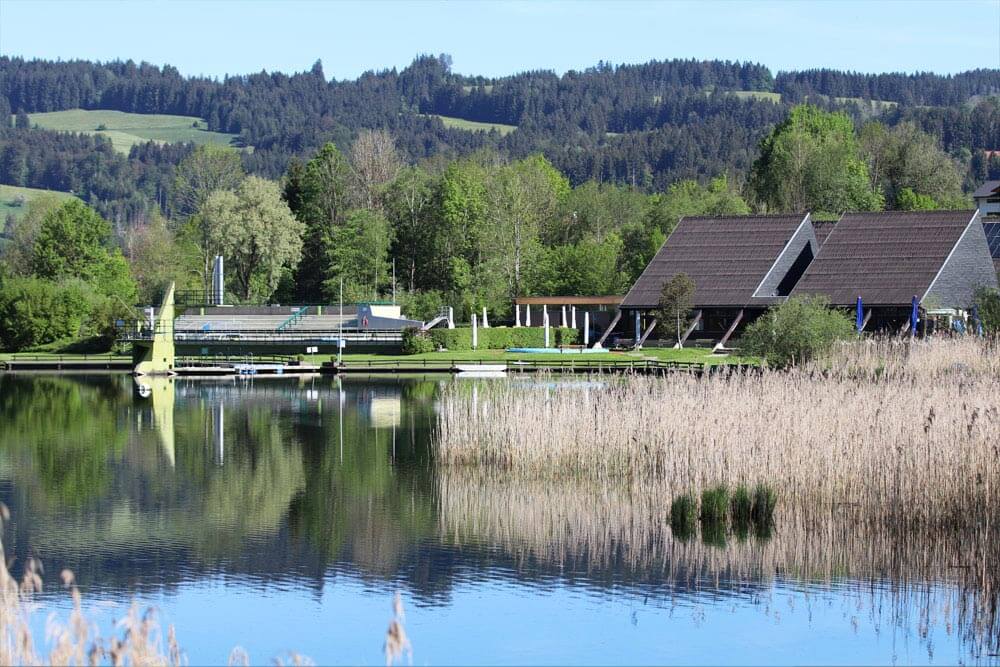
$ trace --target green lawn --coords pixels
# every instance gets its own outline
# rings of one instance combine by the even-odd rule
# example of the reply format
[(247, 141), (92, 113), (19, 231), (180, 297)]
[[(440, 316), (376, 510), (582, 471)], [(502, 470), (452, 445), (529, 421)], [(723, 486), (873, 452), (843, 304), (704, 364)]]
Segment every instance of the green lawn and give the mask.
[[(503, 350), (492, 350), (457, 352), (436, 352), (411, 355), (363, 354), (346, 353), (343, 358), (345, 363), (368, 363), (372, 361), (428, 363), (437, 362), (443, 365), (456, 361), (508, 362), (521, 360), (534, 361), (554, 361), (583, 363), (587, 361), (621, 362), (649, 360), (687, 362), (710, 364), (735, 363), (745, 363), (753, 360), (739, 357), (713, 354), (709, 348), (687, 348), (680, 350), (656, 348), (638, 351), (591, 353), (584, 354), (508, 353)], [(330, 360), (336, 355), (312, 355), (305, 358), (312, 362), (321, 363)]]
[[(540, 362), (549, 361), (584, 363), (588, 361), (615, 362), (621, 363), (648, 360), (700, 363), (711, 365), (730, 363), (755, 363), (752, 358), (712, 354), (710, 349), (702, 348), (687, 348), (680, 350), (656, 348), (638, 351), (608, 352), (583, 354), (507, 353), (502, 350), (493, 350), (454, 352), (436, 352), (412, 355), (401, 355), (370, 353), (348, 353), (342, 358), (346, 364), (366, 364), (373, 362), (426, 364), (441, 367), (449, 366), (454, 362), (509, 362), (523, 360)], [(127, 358), (113, 353), (81, 354), (44, 352), (0, 353), (0, 361), (21, 358), (61, 358), (65, 359), (80, 358)], [(336, 355), (318, 354), (303, 357), (309, 363), (320, 364), (335, 359)]]
[(167, 143), (189, 142), (227, 146), (234, 145), (236, 135), (207, 131), (205, 121), (195, 117), (158, 114), (139, 114), (105, 110), (74, 110), (29, 114), (31, 122), (45, 129), (105, 135), (110, 139), (116, 150), (127, 153), (133, 145), (151, 140)]
[(495, 129), (503, 136), (517, 129), (518, 126), (495, 123), (486, 123), (439, 115), (429, 115), (440, 119), (446, 127), (470, 131), (481, 131), (488, 132)]
[(4, 228), (3, 224), (9, 214), (13, 214), (17, 219), (23, 215), (29, 202), (40, 195), (50, 194), (62, 199), (68, 199), (74, 197), (71, 193), (7, 185), (0, 185), (0, 229)]

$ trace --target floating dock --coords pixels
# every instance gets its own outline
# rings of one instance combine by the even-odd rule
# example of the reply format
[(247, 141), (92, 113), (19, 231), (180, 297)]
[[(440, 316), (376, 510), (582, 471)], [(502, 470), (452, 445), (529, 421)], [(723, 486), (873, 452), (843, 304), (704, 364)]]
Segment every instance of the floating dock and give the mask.
[(227, 364), (209, 363), (204, 365), (194, 364), (177, 367), (173, 369), (174, 374), (184, 376), (252, 376), (299, 375), (318, 374), (320, 370), (320, 365), (297, 363), (293, 364), (271, 363), (239, 363)]

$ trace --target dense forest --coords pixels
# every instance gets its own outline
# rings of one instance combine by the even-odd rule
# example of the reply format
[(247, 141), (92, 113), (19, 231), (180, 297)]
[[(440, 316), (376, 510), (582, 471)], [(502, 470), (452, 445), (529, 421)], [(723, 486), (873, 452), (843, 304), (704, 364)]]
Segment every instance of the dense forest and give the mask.
[[(685, 60), (614, 66), (605, 63), (561, 76), (542, 70), (498, 78), (466, 76), (452, 72), (449, 56), (418, 56), (407, 69), (368, 72), (354, 80), (328, 80), (319, 61), (309, 71), (290, 75), (264, 72), (220, 80), (182, 76), (174, 67), (131, 62), (53, 62), (0, 56), (0, 116), (81, 108), (185, 115), (203, 118), (209, 130), (236, 134), (244, 147), (243, 166), (250, 173), (277, 179), (293, 157), (304, 159), (328, 141), (345, 148), (364, 129), (387, 129), (407, 163), (453, 159), (487, 149), (514, 160), (540, 152), (575, 185), (590, 181), (620, 183), (654, 193), (683, 178), (705, 181), (724, 173), (735, 183), (744, 182), (763, 136), (799, 102), (847, 113), (858, 126), (875, 116), (889, 127), (908, 122), (931, 134), (962, 167), (967, 190), (989, 174), (988, 151), (1000, 149), (1000, 70), (977, 70), (950, 76), (930, 74), (868, 74), (822, 70), (776, 73), (759, 64)], [(32, 128), (26, 116), (0, 137), (0, 183), (77, 192), (117, 224), (138, 221), (155, 205), (166, 213), (172, 169), (190, 148), (136, 147), (130, 156), (117, 156), (98, 139), (69, 138)], [(476, 132), (446, 125), (440, 117), (516, 126), (513, 132)]]

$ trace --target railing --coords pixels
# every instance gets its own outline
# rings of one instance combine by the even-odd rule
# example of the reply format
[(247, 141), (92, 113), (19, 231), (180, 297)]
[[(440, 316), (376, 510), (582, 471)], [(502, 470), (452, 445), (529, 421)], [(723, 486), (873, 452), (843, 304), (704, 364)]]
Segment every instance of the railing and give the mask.
[(345, 361), (339, 367), (347, 370), (372, 369), (416, 370), (420, 369), (435, 370), (451, 370), (458, 366), (486, 366), (505, 365), (508, 371), (550, 369), (586, 372), (621, 371), (649, 372), (658, 371), (683, 371), (703, 373), (715, 370), (743, 370), (748, 366), (731, 364), (706, 364), (698, 362), (648, 360), (644, 359), (614, 360), (588, 360), (584, 359), (544, 360), (518, 359), (514, 360), (496, 359), (474, 359), (447, 358), (443, 359), (397, 359), (385, 360)]
[(37, 361), (69, 362), (80, 361), (127, 361), (132, 358), (128, 355), (110, 353), (83, 353), (79, 354), (45, 353), (12, 353), (8, 356), (0, 355), (0, 362)]
[(308, 312), (310, 306), (303, 306), (294, 312), (280, 324), (276, 327), (275, 331), (282, 332), (303, 318)]
[(124, 327), (119, 329), (118, 340), (125, 341), (150, 341), (159, 333), (168, 334), (173, 333), (174, 343), (294, 343), (335, 344), (341, 338), (349, 342), (382, 343), (401, 343), (402, 335), (399, 330), (347, 329), (341, 331), (322, 331), (292, 330), (278, 331), (273, 329), (257, 330), (244, 329), (232, 330), (217, 329), (207, 330), (177, 330), (159, 325), (154, 328), (145, 327), (137, 328)]

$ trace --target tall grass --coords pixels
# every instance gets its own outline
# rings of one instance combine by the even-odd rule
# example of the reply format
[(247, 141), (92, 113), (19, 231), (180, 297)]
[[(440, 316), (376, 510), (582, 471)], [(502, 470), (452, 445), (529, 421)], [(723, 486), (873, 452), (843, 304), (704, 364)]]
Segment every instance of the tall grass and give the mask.
[[(479, 388), (474, 399), (452, 386), (442, 396), (435, 447), (436, 460), (448, 466), (473, 466), (552, 478), (583, 476), (597, 480), (644, 479), (662, 488), (665, 503), (683, 492), (696, 494), (720, 484), (732, 488), (765, 484), (774, 490), (781, 504), (815, 508), (860, 508), (863, 521), (975, 527), (990, 525), (1000, 513), (1000, 348), (996, 342), (965, 339), (901, 344), (885, 341), (842, 346), (829, 358), (807, 368), (720, 376), (631, 377), (599, 387), (531, 387), (496, 381)], [(754, 494), (753, 502), (771, 514), (775, 498)]]

